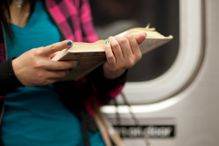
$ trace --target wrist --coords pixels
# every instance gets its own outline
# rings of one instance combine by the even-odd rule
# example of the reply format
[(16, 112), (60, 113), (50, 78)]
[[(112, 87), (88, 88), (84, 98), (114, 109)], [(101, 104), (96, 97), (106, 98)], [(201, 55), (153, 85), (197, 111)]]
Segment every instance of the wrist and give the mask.
[(14, 75), (19, 82), (23, 85), (25, 85), (23, 81), (21, 79), (19, 74), (19, 70), (20, 66), (18, 62), (18, 59), (16, 58), (12, 60), (11, 65)]

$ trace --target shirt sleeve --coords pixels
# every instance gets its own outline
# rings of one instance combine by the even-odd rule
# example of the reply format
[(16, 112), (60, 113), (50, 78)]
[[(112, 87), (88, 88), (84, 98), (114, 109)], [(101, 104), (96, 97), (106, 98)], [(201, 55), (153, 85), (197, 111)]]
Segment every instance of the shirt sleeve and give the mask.
[(17, 87), (22, 86), (22, 85), (18, 79), (16, 77), (13, 70), (12, 65), (12, 61), (11, 59), (4, 62), (1, 62), (0, 65), (0, 96), (3, 96), (8, 93), (16, 89)]
[(83, 37), (85, 42), (93, 42), (98, 40), (98, 37), (94, 28), (92, 20), (92, 15), (90, 7), (89, 0), (81, 0), (80, 11), (79, 9), (80, 14), (80, 18), (82, 27), (82, 31)]
[(90, 74), (89, 73), (89, 78), (91, 81), (93, 93), (95, 94), (95, 97), (99, 103), (99, 105), (104, 105), (110, 102), (110, 100), (114, 100), (121, 92), (125, 84), (127, 76), (127, 71), (119, 77), (114, 79), (108, 79), (104, 76), (103, 67), (101, 66), (98, 68)]

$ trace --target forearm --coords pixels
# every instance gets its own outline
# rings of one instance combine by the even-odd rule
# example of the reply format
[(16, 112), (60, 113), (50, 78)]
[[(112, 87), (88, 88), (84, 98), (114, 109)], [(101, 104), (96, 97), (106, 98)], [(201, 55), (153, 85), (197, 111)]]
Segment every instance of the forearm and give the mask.
[(54, 85), (56, 89), (56, 90), (60, 95), (60, 97), (68, 97), (71, 103), (71, 99), (75, 100), (79, 100), (85, 101), (92, 98), (96, 98), (100, 105), (106, 104), (112, 99), (114, 99), (121, 91), (123, 87), (126, 80), (126, 77), (127, 71), (123, 73), (120, 77), (113, 79), (107, 79), (104, 75), (103, 69), (101, 65), (100, 67), (96, 69), (87, 76), (81, 80), (76, 82), (72, 81), (60, 82), (55, 83)]
[(92, 82), (94, 88), (95, 88), (97, 96), (96, 94), (96, 96), (98, 100), (101, 104), (107, 104), (110, 100), (115, 98), (118, 94), (119, 95), (122, 90), (126, 80), (127, 72), (128, 71), (126, 71), (118, 77), (113, 79), (106, 78), (104, 74), (103, 67), (100, 67), (93, 72), (90, 75)]
[(10, 92), (11, 91), (15, 90), (17, 87), (22, 86), (22, 85), (16, 77), (13, 70), (12, 65), (12, 60), (8, 60), (4, 62), (1, 62), (0, 65), (0, 95), (4, 95)]

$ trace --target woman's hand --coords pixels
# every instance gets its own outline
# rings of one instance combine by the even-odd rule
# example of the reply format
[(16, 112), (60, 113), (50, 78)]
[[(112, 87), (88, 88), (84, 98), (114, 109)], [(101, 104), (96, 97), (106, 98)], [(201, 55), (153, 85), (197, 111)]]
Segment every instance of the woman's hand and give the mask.
[(26, 52), (17, 58), (12, 61), (12, 66), (16, 76), (21, 83), (26, 86), (39, 85), (45, 85), (53, 83), (57, 81), (66, 76), (67, 71), (77, 65), (77, 62), (73, 61), (60, 61), (56, 62), (51, 60), (51, 57), (58, 51), (60, 51), (71, 46), (71, 41), (65, 41), (56, 43), (49, 46), (32, 49), (31, 50)]
[(106, 42), (105, 52), (106, 54), (107, 62), (103, 65), (104, 73), (105, 77), (109, 79), (113, 79), (118, 77), (122, 75), (125, 71), (133, 66), (141, 59), (142, 55), (139, 45), (140, 44), (145, 40), (146, 34), (144, 33), (140, 33), (142, 34), (134, 35), (136, 36), (130, 35), (123, 36), (109, 37), (109, 42)]

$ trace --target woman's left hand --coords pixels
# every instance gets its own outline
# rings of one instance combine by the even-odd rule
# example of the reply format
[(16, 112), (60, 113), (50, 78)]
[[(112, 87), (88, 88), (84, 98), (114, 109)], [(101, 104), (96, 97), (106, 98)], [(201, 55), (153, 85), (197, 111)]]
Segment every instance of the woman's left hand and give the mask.
[(122, 75), (126, 70), (132, 67), (141, 59), (142, 55), (139, 45), (140, 44), (145, 40), (146, 34), (144, 33), (140, 33), (142, 34), (134, 35), (136, 36), (130, 35), (123, 36), (109, 37), (110, 38), (106, 42), (105, 50), (107, 61), (104, 65), (103, 67), (104, 71), (104, 76), (109, 79), (113, 79), (118, 77)]

